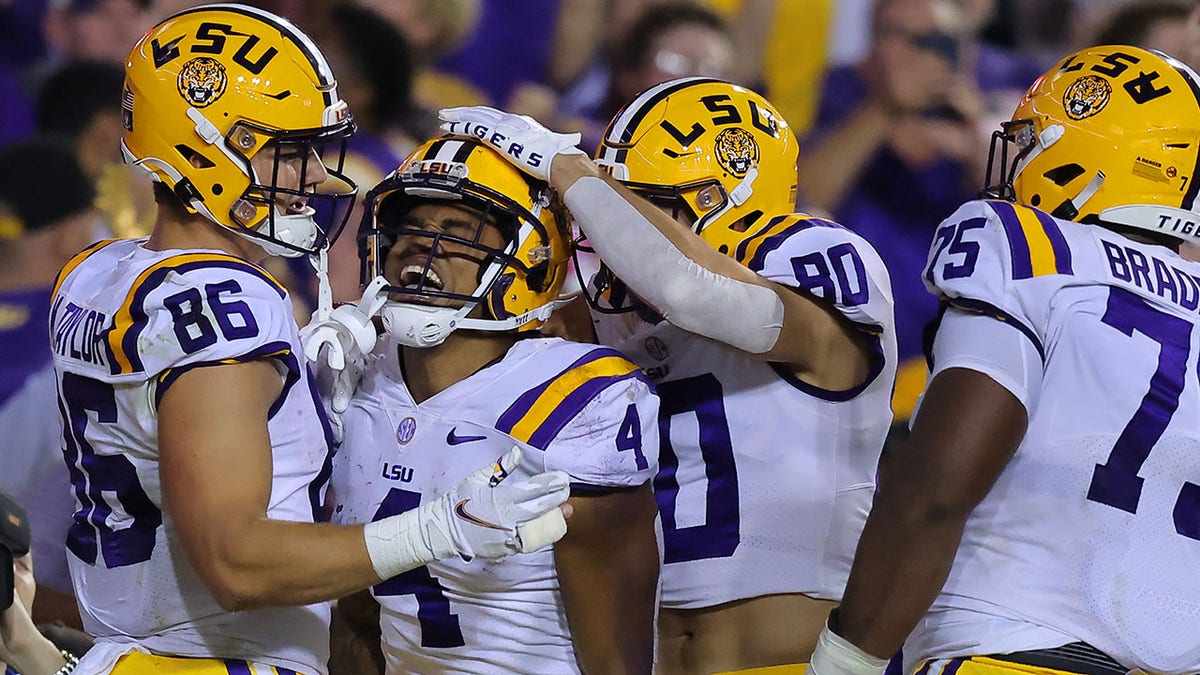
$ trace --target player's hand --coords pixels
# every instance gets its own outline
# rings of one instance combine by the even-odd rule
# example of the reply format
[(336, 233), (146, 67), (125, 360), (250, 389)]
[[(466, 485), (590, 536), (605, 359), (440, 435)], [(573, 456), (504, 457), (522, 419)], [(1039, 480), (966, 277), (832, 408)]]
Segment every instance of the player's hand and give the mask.
[(569, 477), (561, 471), (544, 472), (518, 482), (507, 478), (520, 465), (521, 453), (520, 447), (514, 447), (494, 464), (477, 470), (433, 503), (433, 516), (437, 533), (448, 539), (451, 546), (463, 559), (469, 561), (474, 558), (497, 559), (517, 553), (527, 553), (539, 550), (561, 539), (567, 531), (564, 503), (570, 494)]
[(504, 112), (484, 105), (442, 109), (439, 113), (442, 130), (454, 136), (478, 139), (490, 145), (519, 169), (536, 178), (549, 182), (550, 169), (554, 158), (559, 155), (586, 155), (577, 147), (581, 139), (580, 133), (562, 134), (551, 131), (530, 117)]
[(340, 443), (342, 435), (341, 414), (345, 412), (364, 370), (366, 356), (374, 349), (377, 335), (372, 318), (386, 300), (386, 295), (380, 292), (387, 282), (380, 276), (368, 284), (358, 304), (346, 304), (339, 306), (323, 318), (315, 313), (311, 322), (301, 329), (300, 335), (306, 357), (316, 368), (318, 387), (330, 410), (330, 421), (334, 429), (335, 439)]
[(60, 669), (67, 662), (60, 651), (38, 631), (31, 618), (34, 584), (31, 554), (27, 554), (13, 559), (14, 599), (12, 605), (0, 614), (0, 659), (23, 673), (51, 673)]

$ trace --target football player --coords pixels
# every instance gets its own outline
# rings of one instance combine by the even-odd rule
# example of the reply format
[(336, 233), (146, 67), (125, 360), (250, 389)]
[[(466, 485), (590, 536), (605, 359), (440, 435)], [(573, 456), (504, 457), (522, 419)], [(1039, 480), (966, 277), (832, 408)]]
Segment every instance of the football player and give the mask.
[(1036, 81), (992, 142), (999, 178), (984, 192), (993, 199), (968, 202), (937, 228), (924, 280), (946, 305), (931, 351), (932, 376), (907, 446), (885, 470), (840, 610), (830, 617), (810, 669), (819, 675), (878, 673), (903, 641), (907, 672), (936, 673), (1200, 673), (1197, 612), (1200, 602), (1200, 400), (1196, 355), (1200, 354), (1200, 265), (1178, 257), (1179, 243), (1200, 238), (1196, 177), (1200, 152), (1200, 79), (1187, 66), (1158, 52), (1117, 46), (1092, 48), (1067, 56)]
[[(520, 478), (546, 471), (566, 472), (571, 482), (571, 530), (552, 550), (495, 562), (466, 555), (413, 570), (373, 586), (376, 614), (357, 619), (365, 635), (381, 633), (387, 673), (651, 673), (654, 651), (654, 617), (660, 556), (655, 534), (656, 507), (650, 484), (658, 465), (658, 400), (643, 371), (612, 349), (545, 337), (538, 331), (555, 307), (569, 266), (569, 220), (545, 183), (528, 178), (480, 141), (443, 138), (425, 143), (367, 196), (361, 235), (364, 283), (382, 274), (388, 299), (379, 312), (386, 332), (344, 417), (346, 437), (334, 463), (335, 520), (367, 523), (413, 509), (443, 493), (502, 446), (523, 449), (523, 462), (508, 469)], [(488, 518), (467, 502), (455, 505), (459, 516)]]
[(590, 284), (599, 341), (622, 350), (647, 371), (660, 396), (661, 467), (654, 481), (662, 519), (664, 558), (659, 667), (663, 673), (696, 673), (795, 664), (779, 672), (802, 672), (828, 611), (841, 596), (857, 538), (871, 503), (876, 467), (891, 417), (890, 396), (896, 365), (890, 281), (879, 257), (866, 241), (833, 222), (794, 212), (798, 147), (789, 126), (766, 99), (744, 88), (713, 79), (691, 78), (660, 84), (640, 94), (611, 121), (595, 162), (574, 148), (573, 137), (551, 133), (530, 119), (484, 108), (443, 110), (444, 130), (487, 140), (522, 170), (550, 180), (605, 265)]
[[(472, 476), (417, 510), (362, 526), (318, 524), (331, 467), (329, 429), (303, 357), (287, 291), (256, 263), (269, 255), (317, 255), (336, 232), (357, 189), (339, 172), (339, 149), (355, 128), (327, 63), (310, 39), (278, 16), (242, 5), (209, 5), (181, 12), (153, 28), (133, 47), (126, 70), (122, 149), (127, 161), (153, 174), (159, 213), (149, 238), (98, 242), (68, 261), (55, 283), (49, 326), (64, 428), (63, 449), (78, 506), (67, 540), (72, 576), (85, 627), (98, 641), (79, 668), (89, 673), (168, 673), (327, 672), (329, 601), (435, 559), (472, 551), (493, 557), (548, 543), (566, 527), (557, 505), (568, 493), (566, 475), (552, 474), (522, 483)], [(538, 537), (523, 540), (516, 528), (544, 512), (548, 520), (536, 521)], [(467, 503), (476, 521), (455, 516), (454, 505)]]

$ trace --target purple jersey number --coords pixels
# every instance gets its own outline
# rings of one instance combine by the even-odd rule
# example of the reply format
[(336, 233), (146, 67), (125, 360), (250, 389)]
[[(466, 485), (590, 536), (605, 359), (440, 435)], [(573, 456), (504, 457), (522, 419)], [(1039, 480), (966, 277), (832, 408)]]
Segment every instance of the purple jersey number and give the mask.
[[(1193, 325), (1185, 319), (1158, 310), (1131, 292), (1118, 288), (1111, 288), (1102, 322), (1132, 337), (1135, 331), (1160, 344), (1158, 364), (1149, 384), (1149, 389), (1138, 408), (1119, 436), (1106, 462), (1096, 466), (1086, 498), (1131, 513), (1136, 513), (1144, 481), (1138, 474), (1154, 446), (1162, 436), (1176, 411), (1184, 388)], [(1185, 481), (1172, 514), (1176, 531), (1187, 538), (1200, 539), (1200, 486)]]
[[(108, 569), (136, 564), (150, 559), (156, 542), (156, 532), (163, 522), (161, 512), (141, 486), (134, 466), (125, 455), (97, 455), (85, 435), (91, 412), (99, 424), (115, 424), (117, 420), (116, 394), (110, 384), (68, 372), (62, 375), (60, 409), (64, 422), (64, 456), (76, 497), (80, 505), (68, 534), (67, 547), (76, 557), (90, 565), (95, 565), (99, 550)], [(112, 497), (121, 505), (129, 525), (118, 530), (109, 525), (115, 512), (109, 501)]]
[[(421, 629), (421, 646), (431, 648), (451, 648), (465, 645), (458, 617), (450, 611), (450, 604), (439, 581), (431, 575), (427, 567), (423, 566), (399, 574), (374, 586), (373, 593), (376, 597), (414, 595), (418, 604), (417, 616)], [(391, 488), (372, 517), (373, 522), (414, 509), (420, 505), (421, 493), (395, 488)]]
[(944, 253), (948, 253), (950, 258), (942, 267), (941, 276), (946, 280), (969, 277), (974, 272), (980, 251), (980, 243), (963, 238), (967, 232), (985, 227), (988, 221), (980, 216), (942, 227), (936, 232), (934, 242), (934, 253), (925, 272), (925, 277), (931, 284), (935, 284), (935, 268)]
[(222, 300), (221, 295), (242, 293), (242, 287), (233, 279), (218, 283), (205, 284), (203, 297), (197, 288), (189, 288), (164, 299), (163, 303), (173, 317), (173, 329), (181, 347), (185, 353), (190, 354), (215, 344), (218, 339), (217, 330), (204, 312), (205, 298), (222, 336), (228, 341), (256, 337), (259, 332), (259, 327), (249, 307), (245, 302), (237, 300)]
[[(740, 524), (738, 478), (728, 422), (724, 407), (722, 386), (713, 374), (704, 374), (680, 380), (660, 383), (656, 386), (660, 399), (660, 469), (654, 481), (655, 496), (662, 518), (664, 545), (664, 563), (670, 563), (732, 556), (740, 542)], [(695, 415), (699, 430), (699, 452), (705, 468), (706, 485), (706, 508), (704, 524), (677, 528), (676, 503), (680, 487), (677, 477), (679, 459), (670, 437), (672, 418), (679, 415)], [(681, 448), (685, 452), (696, 452), (696, 448)]]

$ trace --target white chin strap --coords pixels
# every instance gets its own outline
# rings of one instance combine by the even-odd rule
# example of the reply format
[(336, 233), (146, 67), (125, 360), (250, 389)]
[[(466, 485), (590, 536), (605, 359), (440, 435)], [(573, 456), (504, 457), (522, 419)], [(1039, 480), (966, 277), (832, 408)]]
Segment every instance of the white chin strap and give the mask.
[[(274, 233), (271, 232), (271, 218), (266, 219), (260, 226), (250, 229), (264, 236), (270, 236), (279, 241), (289, 245), (307, 249), (311, 249), (316, 242), (319, 230), (314, 218), (315, 210), (311, 207), (307, 207), (300, 213), (283, 215), (276, 209), (274, 215)], [(239, 234), (260, 246), (270, 255), (291, 258), (302, 257), (306, 252), (292, 249), (270, 240), (254, 236), (238, 228)]]
[(405, 347), (427, 348), (439, 345), (455, 330), (462, 329), (496, 332), (506, 332), (514, 330), (534, 321), (545, 321), (558, 308), (571, 302), (572, 298), (561, 298), (516, 316), (501, 320), (465, 318), (476, 307), (477, 303), (470, 303), (461, 308), (437, 307), (398, 302), (387, 302), (380, 312), (384, 329)]

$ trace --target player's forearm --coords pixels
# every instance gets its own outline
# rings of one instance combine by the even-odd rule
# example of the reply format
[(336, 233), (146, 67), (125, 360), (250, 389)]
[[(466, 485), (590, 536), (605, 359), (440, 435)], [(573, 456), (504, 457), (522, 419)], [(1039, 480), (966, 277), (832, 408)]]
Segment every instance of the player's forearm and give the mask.
[[(590, 675), (613, 673), (650, 673), (653, 665), (655, 613), (659, 563), (658, 546), (654, 531), (655, 504), (649, 485), (601, 496), (571, 498), (577, 514), (572, 519), (572, 530), (555, 548), (556, 563), (567, 617), (581, 669)], [(614, 532), (621, 532), (621, 536), (614, 541)]]
[(855, 562), (839, 612), (838, 634), (868, 653), (881, 658), (890, 658), (900, 647), (937, 596), (948, 577), (970, 508), (943, 503), (916, 490), (896, 490), (889, 494), (881, 491), (873, 506), (856, 553)]
[(553, 166), (559, 181), (569, 186), (563, 194), (563, 200), (601, 258), (633, 292), (673, 324), (682, 329), (753, 354), (764, 354), (776, 345), (785, 313), (779, 295), (761, 277), (720, 253), (678, 222), (610, 179), (601, 178), (581, 158), (559, 156)]
[(212, 544), (203, 550), (189, 552), (201, 576), (216, 600), (227, 610), (236, 611), (269, 606), (301, 605), (332, 600), (362, 589), (380, 581), (368, 554), (362, 527), (280, 521), (261, 518), (239, 528), (232, 528), (211, 540)]

